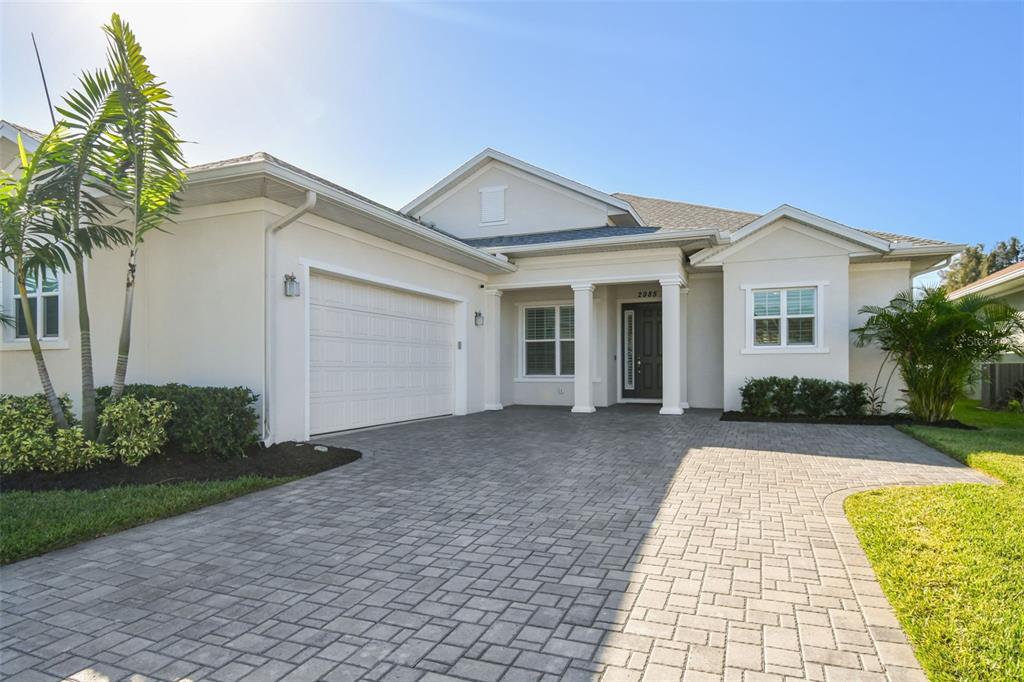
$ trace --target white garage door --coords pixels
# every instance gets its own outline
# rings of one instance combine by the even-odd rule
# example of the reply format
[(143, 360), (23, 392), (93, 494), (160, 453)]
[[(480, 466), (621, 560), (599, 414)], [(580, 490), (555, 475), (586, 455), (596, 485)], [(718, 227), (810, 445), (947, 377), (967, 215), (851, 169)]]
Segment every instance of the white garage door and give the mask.
[(453, 412), (454, 303), (353, 280), (314, 274), (310, 283), (310, 433), (315, 434), (449, 414)]

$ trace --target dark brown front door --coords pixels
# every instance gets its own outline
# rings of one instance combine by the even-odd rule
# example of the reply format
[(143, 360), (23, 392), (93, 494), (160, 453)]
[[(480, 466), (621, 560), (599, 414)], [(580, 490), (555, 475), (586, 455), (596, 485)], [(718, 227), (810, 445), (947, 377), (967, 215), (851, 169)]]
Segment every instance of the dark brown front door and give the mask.
[(623, 365), (623, 398), (662, 399), (662, 303), (624, 303), (622, 310), (622, 345), (621, 354)]

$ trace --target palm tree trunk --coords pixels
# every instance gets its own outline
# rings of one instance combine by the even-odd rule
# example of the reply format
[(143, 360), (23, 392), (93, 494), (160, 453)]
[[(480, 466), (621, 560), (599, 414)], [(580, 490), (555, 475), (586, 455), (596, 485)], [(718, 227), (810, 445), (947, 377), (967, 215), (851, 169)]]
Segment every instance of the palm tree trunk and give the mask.
[(55, 422), (60, 429), (67, 429), (69, 425), (58, 397), (51, 381), (36, 331), (36, 327), (32, 316), (32, 312), (23, 278), (19, 277), (17, 283), (22, 310), (24, 316), (30, 344), (35, 360), (43, 391)]
[(95, 440), (97, 436), (97, 416), (96, 395), (91, 344), (91, 325), (88, 304), (84, 266), (84, 260), (79, 254), (75, 259), (78, 310), (79, 317), (82, 383), (82, 424), (85, 437), (89, 440)]
[(129, 260), (124, 303), (123, 315), (114, 375), (110, 398), (112, 402), (120, 398), (124, 391), (128, 360), (131, 344), (131, 331), (135, 285), (135, 280), (137, 249), (137, 245), (133, 245), (129, 255)]

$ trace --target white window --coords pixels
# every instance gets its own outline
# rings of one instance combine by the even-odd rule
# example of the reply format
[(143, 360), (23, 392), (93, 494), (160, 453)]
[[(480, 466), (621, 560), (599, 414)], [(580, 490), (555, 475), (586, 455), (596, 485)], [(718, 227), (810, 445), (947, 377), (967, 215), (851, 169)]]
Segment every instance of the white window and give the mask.
[[(47, 268), (38, 272), (30, 273), (26, 278), (26, 288), (33, 322), (39, 339), (57, 339), (62, 336), (61, 321), (61, 304), (62, 278), (59, 272)], [(4, 312), (14, 320), (13, 330), (8, 331), (8, 339), (15, 340), (28, 340), (28, 327), (20, 299), (12, 278), (8, 276), (5, 281)]]
[(495, 187), (480, 188), (480, 222), (485, 225), (490, 224), (502, 224), (506, 222), (505, 213), (505, 186), (499, 186)]
[(757, 288), (750, 290), (751, 304), (751, 346), (756, 349), (785, 348), (812, 348), (820, 346), (818, 318), (820, 286), (795, 286), (791, 287)]
[(547, 376), (573, 376), (575, 352), (574, 341), (574, 307), (570, 305), (550, 305), (552, 306), (524, 307), (523, 374), (528, 377)]

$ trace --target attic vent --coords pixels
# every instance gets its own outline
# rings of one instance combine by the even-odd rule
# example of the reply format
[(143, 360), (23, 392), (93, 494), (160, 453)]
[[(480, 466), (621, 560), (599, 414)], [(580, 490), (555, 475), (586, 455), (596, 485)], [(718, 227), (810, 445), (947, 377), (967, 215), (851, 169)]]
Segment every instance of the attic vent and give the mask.
[(499, 224), (505, 222), (505, 186), (500, 186), (496, 187), (488, 187), (480, 189), (480, 220), (481, 224)]

